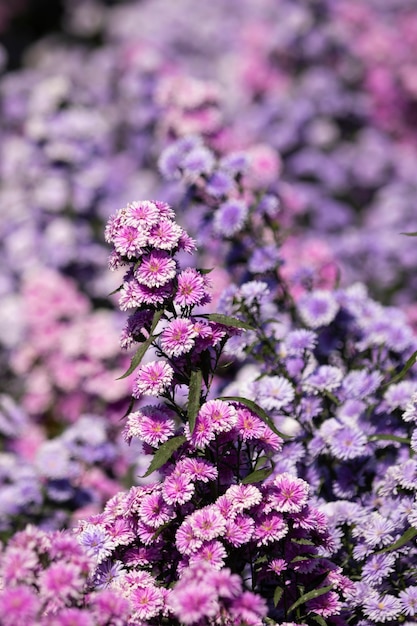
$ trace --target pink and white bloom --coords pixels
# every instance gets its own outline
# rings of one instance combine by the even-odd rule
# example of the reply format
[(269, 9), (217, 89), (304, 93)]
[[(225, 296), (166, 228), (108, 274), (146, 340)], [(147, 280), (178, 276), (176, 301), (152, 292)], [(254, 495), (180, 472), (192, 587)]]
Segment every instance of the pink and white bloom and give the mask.
[(139, 398), (143, 395), (159, 396), (169, 387), (173, 379), (174, 371), (172, 367), (165, 361), (157, 360), (159, 361), (152, 361), (139, 367), (134, 385), (132, 394), (135, 398)]
[(161, 334), (160, 339), (161, 348), (166, 353), (168, 357), (176, 357), (189, 352), (193, 348), (197, 334), (193, 324), (188, 318), (178, 318), (171, 321)]

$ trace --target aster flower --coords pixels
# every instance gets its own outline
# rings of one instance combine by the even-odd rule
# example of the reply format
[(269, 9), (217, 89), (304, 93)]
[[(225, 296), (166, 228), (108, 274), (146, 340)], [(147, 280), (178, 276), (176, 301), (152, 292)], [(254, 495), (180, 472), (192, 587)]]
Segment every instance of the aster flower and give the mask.
[(413, 616), (417, 615), (417, 586), (409, 586), (404, 590), (399, 593), (399, 597), (402, 607), (402, 614), (407, 615)]
[(160, 250), (172, 251), (177, 247), (182, 237), (186, 236), (186, 234), (180, 226), (171, 220), (167, 219), (162, 219), (150, 229), (148, 236), (148, 241), (149, 245)]
[[(253, 535), (255, 527), (255, 523), (253, 519), (246, 515), (239, 514), (227, 518), (225, 528), (224, 537), (232, 546), (237, 547), (249, 542)], [(218, 502), (216, 504), (218, 507)]]
[(145, 406), (139, 411), (133, 412), (128, 415), (126, 425), (122, 433), (128, 442), (135, 437), (139, 438), (144, 442), (153, 447), (158, 447), (158, 445), (168, 440), (168, 438), (174, 434), (176, 427), (175, 422), (172, 418), (171, 414), (161, 405), (155, 406)]
[(120, 226), (112, 239), (117, 253), (124, 257), (130, 259), (140, 255), (147, 244), (147, 235), (136, 228), (132, 226)]
[(177, 464), (175, 472), (179, 473), (183, 473), (189, 476), (191, 480), (200, 481), (206, 483), (217, 478), (218, 474), (218, 471), (214, 464), (206, 460), (191, 457), (189, 458), (181, 459)]
[(201, 175), (209, 175), (214, 166), (214, 157), (212, 152), (204, 146), (195, 146), (184, 158), (181, 164), (187, 176), (193, 180), (197, 178)]
[(287, 355), (302, 355), (306, 351), (312, 351), (315, 347), (317, 343), (317, 336), (315, 332), (304, 329), (297, 329), (289, 332), (284, 339), (284, 344)]
[(134, 397), (139, 398), (143, 395), (159, 396), (170, 386), (173, 378), (174, 372), (171, 366), (165, 361), (152, 361), (144, 365), (143, 365), (138, 368), (132, 394)]
[(194, 345), (197, 333), (192, 322), (187, 318), (176, 318), (170, 322), (168, 326), (163, 331), (160, 336), (160, 342), (162, 350), (166, 353), (168, 357), (177, 357), (190, 351)]
[(258, 546), (266, 545), (282, 539), (288, 532), (288, 526), (281, 514), (273, 512), (268, 514), (264, 514), (256, 519), (255, 528), (253, 534), (253, 538)]
[(262, 623), (262, 618), (266, 616), (268, 611), (266, 601), (260, 596), (248, 591), (244, 591), (241, 596), (240, 596), (234, 600), (230, 610), (231, 615), (233, 616), (237, 623), (242, 623), (255, 626)]
[(329, 365), (322, 365), (312, 374), (305, 379), (304, 386), (307, 390), (311, 390), (315, 392), (322, 391), (332, 391), (339, 388), (342, 382), (343, 376), (342, 370), (337, 367)]
[(199, 580), (197, 581), (187, 580), (187, 584), (181, 584), (181, 579), (169, 596), (167, 603), (169, 609), (178, 619), (182, 624), (195, 624), (200, 620), (214, 618), (219, 611), (219, 606), (216, 592), (213, 587)]
[(256, 382), (256, 389), (257, 399), (260, 405), (266, 410), (276, 410), (289, 405), (293, 400), (295, 396), (294, 388), (288, 380), (282, 376), (265, 376)]
[(362, 569), (362, 580), (367, 583), (371, 584), (373, 586), (377, 586), (394, 571), (396, 558), (393, 554), (375, 554), (370, 556), (366, 561)]
[(244, 485), (240, 484), (238, 485), (233, 485), (229, 487), (224, 495), (228, 497), (232, 502), (234, 511), (241, 514), (245, 509), (249, 509), (258, 504), (262, 501), (262, 494), (260, 490), (253, 485)]
[(201, 547), (203, 543), (202, 539), (196, 537), (193, 529), (189, 520), (185, 519), (177, 530), (175, 540), (176, 546), (178, 550), (181, 554), (187, 555), (191, 554)]
[(161, 493), (157, 492), (149, 494), (143, 496), (139, 508), (139, 514), (145, 524), (153, 528), (157, 528), (175, 517), (172, 507), (165, 502)]
[(136, 279), (139, 283), (148, 287), (161, 287), (173, 279), (176, 274), (176, 263), (174, 259), (170, 257), (168, 253), (160, 250), (154, 250), (148, 255), (143, 255), (140, 265), (136, 269), (134, 274)]
[(197, 306), (207, 301), (207, 293), (206, 282), (203, 276), (196, 270), (192, 268), (187, 268), (177, 275), (177, 289), (174, 298), (174, 303), (182, 307)]
[(339, 306), (333, 294), (329, 291), (320, 290), (316, 290), (302, 296), (297, 303), (298, 310), (301, 317), (305, 324), (310, 328), (316, 329), (320, 327), (329, 325), (334, 319), (339, 309)]
[(226, 526), (226, 521), (222, 516), (217, 508), (213, 505), (209, 505), (195, 511), (187, 518), (196, 537), (206, 541), (222, 536)]
[(331, 437), (326, 437), (325, 439), (329, 446), (330, 451), (337, 459), (348, 460), (363, 456), (368, 453), (368, 445), (366, 436), (357, 428), (345, 426), (336, 429)]
[(284, 512), (297, 513), (304, 507), (307, 502), (309, 491), (309, 486), (307, 482), (302, 479), (297, 478), (287, 473), (283, 473), (275, 477), (273, 484), (268, 486), (268, 493), (265, 507), (265, 511), (275, 510), (279, 512)]
[(221, 204), (214, 215), (213, 225), (215, 232), (223, 236), (230, 237), (239, 232), (242, 228), (248, 216), (248, 208), (245, 202), (241, 200), (230, 200)]
[(384, 396), (385, 401), (390, 409), (393, 410), (400, 407), (404, 412), (410, 403), (410, 399), (416, 391), (417, 383), (416, 381), (403, 381), (396, 384), (391, 384), (385, 393)]
[(219, 570), (223, 567), (227, 556), (227, 552), (224, 546), (220, 541), (214, 539), (210, 541), (205, 541), (201, 547), (196, 549), (190, 556), (190, 565), (197, 565), (201, 563), (207, 564), (214, 568)]
[(36, 623), (36, 619), (40, 606), (39, 598), (35, 594), (27, 585), (18, 585), (0, 590), (0, 613), (4, 626), (25, 626)]
[(369, 597), (366, 597), (363, 603), (363, 610), (366, 617), (375, 622), (384, 622), (393, 620), (400, 615), (402, 608), (400, 600), (392, 595), (388, 594), (381, 596), (372, 593)]
[(146, 231), (158, 222), (160, 215), (160, 210), (157, 205), (153, 202), (145, 200), (146, 201), (134, 201), (128, 204), (125, 209), (122, 209), (122, 220), (125, 225), (134, 227), (139, 230), (143, 229)]
[(51, 564), (48, 568), (41, 572), (38, 582), (41, 595), (50, 602), (50, 607), (59, 608), (65, 605), (70, 599), (74, 599), (80, 596), (85, 584), (85, 580), (82, 574), (81, 568), (73, 563), (57, 562)]
[(164, 482), (162, 487), (163, 491), (162, 495), (165, 501), (166, 502), (171, 505), (178, 504), (183, 504), (191, 499), (195, 492), (195, 484), (190, 480), (190, 476), (186, 474), (180, 474), (174, 473), (167, 477)]
[(200, 420), (208, 424), (211, 431), (215, 433), (227, 432), (231, 430), (237, 421), (237, 416), (235, 408), (226, 402), (221, 400), (210, 400), (202, 405), (197, 415), (196, 426), (197, 427)]
[(88, 554), (96, 558), (98, 563), (107, 558), (112, 552), (114, 548), (114, 542), (104, 526), (99, 524), (85, 523), (78, 533), (77, 538), (79, 542), (86, 550)]
[(408, 402), (404, 411), (402, 415), (402, 419), (406, 422), (413, 422), (417, 423), (417, 393), (414, 393), (411, 398)]

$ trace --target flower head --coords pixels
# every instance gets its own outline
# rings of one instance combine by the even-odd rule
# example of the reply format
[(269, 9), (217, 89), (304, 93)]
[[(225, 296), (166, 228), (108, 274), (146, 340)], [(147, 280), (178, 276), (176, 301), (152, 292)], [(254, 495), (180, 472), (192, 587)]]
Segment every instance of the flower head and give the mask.
[(160, 396), (170, 385), (173, 378), (174, 372), (171, 366), (165, 361), (152, 361), (139, 367), (137, 373), (133, 389), (133, 396), (138, 398), (142, 395)]

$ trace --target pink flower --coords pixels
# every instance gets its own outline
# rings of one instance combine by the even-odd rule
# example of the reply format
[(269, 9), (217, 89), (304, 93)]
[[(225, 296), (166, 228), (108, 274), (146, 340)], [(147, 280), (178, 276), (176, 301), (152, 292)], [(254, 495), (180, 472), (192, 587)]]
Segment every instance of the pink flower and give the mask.
[(192, 268), (187, 268), (178, 275), (177, 291), (174, 299), (174, 303), (182, 307), (199, 305), (207, 301), (207, 296), (206, 281), (202, 275), (196, 270)]
[(81, 574), (80, 568), (72, 563), (58, 562), (52, 564), (40, 574), (38, 582), (41, 593), (45, 598), (50, 600), (52, 605), (60, 607), (65, 605), (69, 600), (79, 596), (84, 586), (85, 581)]
[(0, 593), (0, 611), (2, 626), (26, 626), (36, 623), (36, 617), (40, 608), (39, 601), (33, 592), (26, 586), (22, 585), (3, 589)]
[(177, 246), (181, 236), (184, 231), (178, 224), (170, 220), (162, 219), (150, 229), (148, 243), (158, 249), (165, 250), (172, 250)]
[(197, 334), (191, 321), (185, 318), (178, 318), (171, 321), (161, 334), (160, 341), (162, 350), (170, 357), (176, 357), (189, 352), (194, 345)]
[(254, 520), (246, 515), (239, 514), (234, 517), (227, 519), (226, 523), (225, 538), (234, 548), (249, 542), (253, 534), (255, 525)]
[(277, 541), (285, 536), (288, 531), (288, 527), (283, 518), (279, 513), (270, 513), (272, 514), (262, 516), (256, 520), (255, 528), (253, 537), (256, 541), (258, 546), (266, 545), (273, 542)]
[(131, 620), (146, 620), (157, 616), (163, 608), (164, 604), (164, 597), (161, 589), (160, 588), (150, 585), (142, 588), (140, 587), (134, 588), (129, 595), (129, 599), (131, 603), (132, 611)]
[(171, 519), (175, 516), (172, 507), (167, 504), (164, 500), (161, 493), (157, 492), (143, 496), (139, 508), (139, 515), (145, 524), (153, 528), (157, 528)]
[(173, 590), (168, 598), (168, 606), (181, 623), (186, 624), (195, 624), (200, 620), (215, 617), (219, 610), (216, 591), (210, 586), (200, 581), (187, 581), (187, 585), (182, 585), (181, 580)]
[(216, 433), (226, 432), (230, 431), (235, 424), (237, 419), (236, 409), (232, 406), (221, 400), (211, 400), (202, 405), (197, 417), (197, 426), (200, 419), (205, 420), (209, 420), (213, 432)]
[(142, 394), (155, 396), (159, 396), (161, 394), (168, 388), (172, 381), (174, 372), (171, 366), (166, 361), (152, 361), (139, 367), (133, 389), (132, 395), (137, 398), (140, 398)]
[(192, 480), (199, 481), (206, 483), (217, 478), (218, 474), (217, 468), (211, 463), (205, 460), (190, 457), (190, 458), (181, 459), (177, 464), (175, 471), (181, 473), (183, 472), (189, 475)]
[(258, 488), (252, 485), (233, 485), (227, 489), (226, 494), (232, 501), (233, 503), (234, 510), (239, 513), (243, 512), (246, 509), (248, 509), (255, 505), (259, 504), (262, 500), (262, 494)]
[(47, 621), (45, 621), (45, 625), (52, 626), (96, 626), (97, 623), (93, 617), (88, 611), (77, 608), (66, 608), (61, 610), (53, 616), (48, 616)]
[(198, 564), (202, 562), (209, 564), (212, 568), (219, 569), (223, 567), (227, 553), (225, 548), (221, 542), (217, 540), (212, 540), (207, 542), (206, 542), (190, 556), (190, 565)]
[(195, 491), (195, 487), (189, 476), (185, 474), (178, 474), (174, 473), (166, 478), (162, 487), (164, 500), (169, 504), (183, 504), (191, 499)]
[(148, 287), (160, 287), (164, 285), (174, 278), (176, 274), (176, 263), (174, 259), (170, 257), (168, 253), (154, 249), (150, 254), (144, 256), (138, 268), (136, 269), (134, 274), (136, 279), (139, 283)]
[(265, 508), (266, 513), (272, 510), (283, 512), (298, 513), (307, 502), (309, 491), (309, 486), (307, 482), (299, 478), (293, 476), (287, 473), (279, 474), (274, 480), (272, 487), (268, 486), (270, 489)]
[(156, 406), (148, 406), (144, 407), (139, 411), (129, 414), (123, 434), (128, 441), (135, 437), (137, 437), (154, 448), (165, 441), (174, 434), (176, 426), (174, 420), (169, 417), (169, 412), (161, 405)]
[(143, 249), (147, 243), (147, 239), (146, 235), (137, 230), (135, 227), (129, 226), (120, 226), (114, 236), (113, 241), (116, 250), (122, 257), (125, 256), (129, 258), (135, 257), (141, 254)]
[(155, 202), (149, 201), (134, 201), (129, 203), (123, 211), (123, 221), (125, 225), (135, 227), (138, 229), (148, 230), (159, 221), (159, 210)]
[(233, 602), (230, 612), (235, 619), (235, 623), (243, 623), (247, 626), (261, 626), (263, 622), (261, 619), (267, 615), (267, 608), (266, 601), (261, 597), (249, 591), (245, 591), (242, 595), (238, 596)]
[(193, 529), (189, 520), (190, 519), (185, 519), (177, 531), (175, 540), (177, 548), (181, 554), (189, 555), (199, 548), (202, 544), (202, 540), (196, 537)]
[(258, 439), (261, 438), (264, 432), (264, 423), (253, 413), (248, 409), (239, 407), (237, 410), (237, 419), (236, 428), (239, 436), (244, 440)]
[(222, 535), (225, 529), (226, 521), (221, 515), (218, 509), (213, 505), (209, 505), (197, 510), (188, 518), (195, 536), (204, 540), (205, 541), (213, 539)]
[(10, 547), (2, 556), (0, 574), (2, 581), (5, 586), (13, 586), (19, 583), (19, 582), (28, 584), (34, 581), (34, 574), (36, 567), (38, 564), (38, 558), (33, 550), (14, 547)]
[(209, 415), (201, 415), (199, 414), (192, 434), (191, 435), (188, 422), (185, 427), (185, 434), (190, 443), (197, 448), (204, 449), (210, 442), (214, 440), (216, 435), (214, 431), (211, 419)]

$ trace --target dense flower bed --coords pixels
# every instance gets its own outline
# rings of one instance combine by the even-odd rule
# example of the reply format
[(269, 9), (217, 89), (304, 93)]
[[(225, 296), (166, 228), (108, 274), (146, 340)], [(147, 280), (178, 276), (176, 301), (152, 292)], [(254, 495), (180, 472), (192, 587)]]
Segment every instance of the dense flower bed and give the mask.
[(0, 626), (183, 626), (317, 626), (414, 625), (417, 621), (417, 367), (415, 279), (417, 215), (414, 205), (417, 170), (415, 48), (417, 17), (411, 1), (237, 0), (206, 3), (161, 0), (107, 3), (68, 1), (64, 31), (33, 46), (22, 69), (1, 78), (0, 240), (2, 249), (0, 331), (2, 373), (0, 404)]

